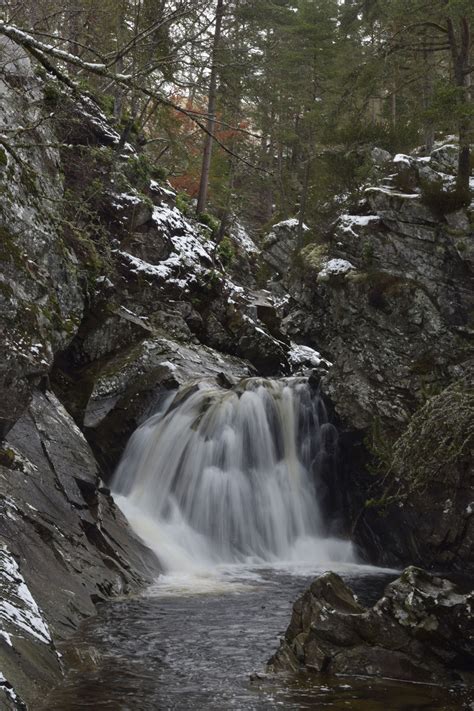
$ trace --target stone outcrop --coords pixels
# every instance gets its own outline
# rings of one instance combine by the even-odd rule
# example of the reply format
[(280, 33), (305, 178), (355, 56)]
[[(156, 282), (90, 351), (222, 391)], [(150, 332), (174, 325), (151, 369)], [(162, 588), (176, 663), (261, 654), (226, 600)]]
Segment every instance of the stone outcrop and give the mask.
[(56, 144), (56, 137), (45, 112), (38, 108), (43, 98), (43, 90), (24, 51), (2, 37), (0, 48), (2, 59), (2, 74), (0, 78), (0, 130), (10, 132), (16, 126), (33, 127), (28, 135), (32, 146), (21, 148), (0, 147), (0, 189), (2, 193), (0, 212), (0, 255), (2, 266), (0, 277), (0, 320), (2, 327), (2, 338), (0, 344), (0, 436), (5, 435), (28, 404), (33, 389), (50, 370), (55, 352), (65, 346), (79, 324), (84, 309), (84, 296), (79, 281), (77, 257), (63, 241), (58, 230), (56, 204), (64, 193), (59, 151), (53, 147), (44, 147)]
[[(293, 269), (282, 274), (274, 289), (278, 294), (282, 284), (294, 297), (285, 306), (284, 329), (290, 339), (316, 347), (333, 365), (321, 379), (322, 390), (329, 399), (344, 432), (347, 500), (346, 519), (353, 522), (349, 527), (372, 559), (399, 565), (410, 561), (429, 566), (459, 567), (472, 566), (473, 523), (471, 502), (474, 498), (472, 463), (473, 409), (467, 411), (463, 424), (467, 444), (461, 457), (442, 468), (434, 467), (421, 489), (413, 490), (409, 455), (403, 467), (393, 467), (392, 450), (415, 416), (431, 398), (439, 395), (453, 383), (463, 383), (464, 391), (473, 390), (472, 368), (474, 349), (473, 206), (457, 207), (449, 196), (456, 168), (457, 147), (447, 142), (438, 145), (430, 156), (395, 156), (389, 163), (384, 157), (385, 174), (376, 185), (365, 189), (363, 200), (348, 206), (329, 231), (302, 249), (296, 256)], [(444, 434), (432, 423), (419, 427), (417, 445), (422, 452), (430, 452), (432, 431), (448, 439), (456, 418), (443, 418)]]
[[(1, 227), (0, 328), (3, 337), (0, 347), (0, 604), (0, 706), (34, 708), (35, 699), (59, 679), (63, 671), (55, 643), (73, 632), (83, 618), (94, 613), (95, 603), (140, 588), (158, 573), (158, 562), (133, 535), (103, 482), (113, 471), (130, 435), (155, 409), (168, 390), (204, 377), (226, 387), (249, 375), (277, 373), (288, 368), (289, 342), (279, 329), (279, 317), (272, 299), (256, 291), (253, 271), (259, 251), (242, 227), (234, 226), (230, 239), (236, 262), (231, 270), (207, 229), (177, 208), (175, 192), (114, 128), (92, 97), (77, 93), (34, 71), (32, 64), (14, 44), (1, 39), (0, 129), (13, 138), (0, 146)], [(13, 129), (18, 126), (28, 129), (24, 145), (17, 146)], [(235, 282), (240, 266), (244, 271), (243, 285)]]
[(84, 437), (52, 392), (35, 391), (29, 408), (15, 424), (0, 447), (0, 598), (0, 624), (1, 672), (19, 698), (32, 708), (36, 698), (60, 678), (63, 669), (54, 644), (69, 635), (83, 618), (94, 613), (94, 604), (138, 588), (157, 575), (158, 563), (152, 554), (134, 537), (99, 477), (99, 469), (92, 452)]
[[(324, 388), (342, 419), (356, 429), (366, 429), (376, 418), (389, 429), (399, 430), (408, 420), (415, 409), (425, 401), (427, 392), (448, 384), (463, 374), (466, 362), (472, 359), (474, 337), (472, 315), (474, 306), (471, 211), (465, 208), (442, 216), (427, 205), (420, 186), (430, 160), (397, 156), (391, 168), (397, 172), (377, 186), (366, 189), (364, 202), (358, 205), (356, 214), (342, 214), (327, 238), (307, 246), (300, 255), (300, 269), (293, 272), (292, 289), (303, 312), (290, 313), (287, 322), (288, 332), (312, 340), (334, 364), (324, 381)], [(397, 188), (397, 179), (409, 162), (417, 181), (409, 192)]]
[(339, 576), (333, 573), (327, 573), (316, 579), (294, 606), (291, 621), (279, 649), (269, 663), (269, 668), (274, 671), (303, 671), (307, 673), (376, 676), (408, 681), (440, 684), (465, 683), (472, 686), (474, 662), (473, 593), (464, 594), (450, 582), (412, 566), (386, 588), (384, 595), (370, 610), (361, 606)]

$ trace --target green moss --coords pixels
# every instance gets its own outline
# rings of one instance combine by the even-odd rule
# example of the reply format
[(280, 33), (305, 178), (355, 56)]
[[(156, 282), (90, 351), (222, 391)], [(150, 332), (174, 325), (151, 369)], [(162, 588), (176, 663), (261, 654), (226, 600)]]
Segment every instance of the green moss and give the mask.
[(15, 453), (12, 449), (8, 448), (0, 448), (0, 465), (5, 467), (12, 470), (15, 460)]
[(449, 483), (449, 477), (462, 462), (470, 460), (474, 446), (474, 389), (471, 378), (466, 378), (448, 387), (438, 395), (433, 396), (413, 416), (406, 430), (393, 447), (392, 468), (401, 478), (407, 491), (423, 488), (433, 479)]
[(234, 247), (229, 237), (225, 236), (217, 246), (216, 253), (221, 262), (224, 267), (227, 267), (231, 265), (235, 258), (235, 252)]
[(8, 158), (6, 150), (2, 147), (0, 145), (0, 169), (2, 169), (8, 165)]
[(328, 244), (312, 244), (309, 244), (299, 252), (298, 259), (299, 264), (304, 268), (309, 268), (312, 270), (319, 272), (321, 269), (323, 264), (328, 258)]
[(374, 422), (371, 434), (366, 440), (366, 445), (373, 456), (372, 473), (380, 476), (383, 491), (378, 499), (372, 499), (370, 506), (384, 506), (406, 500), (416, 493), (420, 494), (433, 483), (440, 483), (447, 488), (456, 482), (459, 472), (464, 471), (471, 460), (474, 447), (474, 387), (471, 373), (428, 399), (424, 405), (414, 414), (402, 435), (393, 440), (383, 431), (378, 422)]
[(208, 227), (211, 231), (213, 236), (217, 235), (220, 225), (220, 221), (215, 217), (209, 213), (201, 213), (198, 217), (199, 222), (204, 225)]

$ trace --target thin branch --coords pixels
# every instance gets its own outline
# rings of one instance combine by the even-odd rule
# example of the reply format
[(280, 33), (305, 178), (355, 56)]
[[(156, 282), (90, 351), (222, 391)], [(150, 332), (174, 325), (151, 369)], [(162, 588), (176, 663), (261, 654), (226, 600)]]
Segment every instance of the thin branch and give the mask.
[(269, 174), (271, 172), (252, 163), (229, 148), (212, 133), (193, 113), (152, 90), (136, 82), (133, 76), (111, 72), (104, 64), (100, 64), (87, 62), (69, 53), (44, 44), (37, 40), (31, 35), (19, 29), (0, 20), (0, 33), (8, 37), (25, 48), (50, 71), (76, 93), (80, 93), (77, 86), (67, 76), (48, 61), (44, 55), (48, 55), (96, 75), (110, 79), (119, 84), (153, 99), (185, 116), (195, 123), (204, 133), (212, 138), (224, 151), (252, 169)]

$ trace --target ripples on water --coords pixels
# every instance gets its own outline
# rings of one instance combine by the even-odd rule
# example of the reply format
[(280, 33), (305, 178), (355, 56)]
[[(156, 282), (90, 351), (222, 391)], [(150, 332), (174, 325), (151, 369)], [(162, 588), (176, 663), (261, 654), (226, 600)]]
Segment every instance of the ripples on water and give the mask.
[[(420, 685), (406, 685), (366, 679), (320, 678), (309, 681), (302, 676), (250, 678), (254, 672), (263, 672), (290, 620), (292, 604), (317, 574), (329, 569), (339, 571), (366, 605), (375, 602), (394, 573), (357, 565), (351, 543), (331, 537), (333, 521), (323, 514), (329, 508), (332, 517), (339, 504), (328, 495), (337, 493), (337, 430), (329, 423), (323, 402), (307, 383), (295, 378), (278, 381), (246, 380), (232, 391), (217, 390), (206, 383), (169, 396), (160, 410), (133, 435), (114, 480), (114, 489), (123, 496), (118, 500), (136, 533), (157, 553), (167, 573), (142, 596), (104, 604), (97, 617), (85, 623), (75, 640), (63, 650), (70, 673), (64, 685), (52, 693), (43, 711), (124, 711), (189, 710), (346, 709), (370, 711), (460, 711), (462, 702), (456, 693)], [(222, 561), (245, 561), (225, 566)], [(247, 563), (259, 559), (258, 566)]]
[[(456, 692), (423, 685), (403, 684), (381, 680), (342, 678), (319, 678), (309, 682), (303, 677), (250, 679), (253, 672), (264, 672), (265, 663), (278, 646), (278, 640), (288, 625), (292, 603), (319, 571), (306, 567), (281, 565), (277, 567), (229, 566), (198, 576), (164, 576), (142, 596), (104, 604), (97, 617), (85, 623), (76, 639), (62, 650), (72, 670), (63, 686), (54, 691), (43, 711), (129, 711), (235, 709), (242, 711), (276, 709), (348, 709), (354, 711), (459, 711), (470, 708), (468, 700)], [(395, 575), (391, 573), (347, 564), (336, 568), (365, 604), (373, 604), (385, 586)]]

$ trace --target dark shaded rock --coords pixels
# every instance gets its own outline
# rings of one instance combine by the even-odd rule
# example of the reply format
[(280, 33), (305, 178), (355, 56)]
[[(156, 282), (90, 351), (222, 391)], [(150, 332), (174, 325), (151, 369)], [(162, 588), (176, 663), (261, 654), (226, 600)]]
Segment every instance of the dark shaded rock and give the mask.
[(80, 424), (107, 477), (113, 472), (131, 434), (146, 418), (154, 413), (169, 390), (197, 379), (219, 377), (224, 367), (227, 377), (238, 380), (251, 374), (250, 365), (244, 361), (221, 354), (208, 347), (191, 343), (180, 343), (155, 333), (145, 340), (118, 351), (113, 355), (99, 359), (77, 370), (61, 362), (63, 370), (57, 369), (54, 374), (54, 384), (66, 405)]
[(443, 388), (464, 373), (466, 364), (472, 356), (474, 334), (472, 319), (474, 308), (471, 211), (466, 209), (440, 216), (423, 203), (420, 186), (421, 174), (436, 163), (434, 156), (423, 158), (397, 155), (394, 167), (398, 172), (389, 178), (394, 183), (399, 173), (410, 166), (416, 185), (403, 190), (385, 182), (365, 190), (366, 199), (355, 214), (341, 215), (326, 238), (304, 248), (299, 255), (299, 268), (293, 271), (291, 292), (298, 303), (284, 322), (288, 333), (297, 342), (304, 334), (307, 343), (321, 351), (334, 365), (323, 380), (323, 390), (331, 398), (341, 419), (352, 428), (362, 430), (372, 425), (376, 417), (387, 431), (400, 432), (418, 406), (424, 402), (427, 391)]
[[(340, 428), (346, 433), (345, 441), (356, 444), (344, 450), (347, 490), (347, 519), (352, 520), (358, 540), (372, 560), (397, 565), (415, 562), (420, 565), (464, 569), (473, 565), (473, 538), (470, 502), (474, 500), (472, 454), (440, 467), (430, 456), (431, 474), (425, 478), (423, 489), (412, 491), (410, 465), (415, 446), (405, 458), (405, 465), (395, 470), (390, 461), (391, 447), (402, 437), (431, 396), (439, 394), (452, 383), (464, 381), (472, 366), (474, 336), (473, 323), (474, 303), (472, 206), (444, 214), (427, 206), (421, 187), (438, 179), (447, 184), (454, 179), (456, 149), (449, 145), (437, 147), (432, 157), (396, 156), (390, 169), (392, 174), (365, 191), (365, 199), (353, 208), (353, 214), (341, 215), (328, 233), (300, 251), (295, 266), (286, 277), (293, 299), (282, 326), (293, 341), (313, 346), (334, 364), (321, 377), (321, 390), (331, 403)], [(427, 453), (431, 450), (430, 433), (438, 431), (440, 441), (444, 437), (434, 420), (419, 429), (416, 447)], [(450, 417), (437, 417), (449, 438)], [(472, 431), (472, 419), (464, 422), (465, 440)], [(379, 507), (381, 501), (391, 505)]]
[(372, 478), (371, 501), (362, 503), (363, 511), (356, 521), (355, 536), (375, 559), (388, 562), (410, 560), (432, 566), (454, 567), (465, 573), (473, 569), (474, 561), (474, 376), (468, 370), (468, 375), (439, 394), (429, 398), (424, 406), (415, 413), (406, 429), (390, 448), (385, 442), (385, 454), (380, 453), (379, 470), (387, 474), (377, 487)]
[(335, 674), (381, 676), (401, 680), (443, 684), (462, 681), (471, 685), (474, 681), (472, 673), (474, 657), (473, 593), (463, 594), (449, 581), (432, 575), (418, 568), (410, 567), (394, 582), (387, 586), (384, 596), (370, 609), (362, 608), (340, 578), (335, 573), (327, 573), (315, 580), (294, 606), (291, 622), (279, 649), (269, 662), (269, 668), (274, 671), (303, 671)]
[(7, 166), (0, 173), (0, 191), (3, 197), (0, 212), (0, 260), (2, 264), (0, 279), (0, 328), (2, 335), (0, 346), (0, 436), (4, 436), (28, 405), (32, 392), (51, 367), (54, 351), (66, 346), (83, 313), (84, 299), (75, 253), (63, 243), (58, 206), (63, 193), (59, 151), (54, 148), (42, 148), (46, 144), (55, 144), (55, 135), (43, 104), (44, 95), (30, 62), (22, 50), (4, 37), (0, 44), (0, 54), (3, 70), (0, 79), (0, 126), (38, 126), (30, 134), (31, 145), (16, 150), (20, 161), (6, 153)]
[[(264, 238), (262, 248), (262, 259), (281, 277), (285, 277), (293, 261), (298, 245), (297, 234), (298, 236), (298, 219), (293, 218), (274, 224), (268, 235)], [(303, 226), (303, 233), (309, 229), (305, 226)]]
[(97, 464), (82, 434), (53, 394), (35, 392), (29, 410), (16, 423), (2, 447), (0, 471), (0, 582), (1, 592), (0, 615), (2, 672), (19, 697), (32, 708), (36, 698), (58, 680), (63, 671), (54, 643), (69, 636), (83, 618), (94, 613), (94, 603), (139, 588), (158, 572), (157, 560), (133, 535), (120, 511), (116, 509), (110, 496), (103, 493)]

